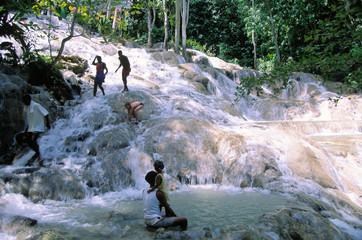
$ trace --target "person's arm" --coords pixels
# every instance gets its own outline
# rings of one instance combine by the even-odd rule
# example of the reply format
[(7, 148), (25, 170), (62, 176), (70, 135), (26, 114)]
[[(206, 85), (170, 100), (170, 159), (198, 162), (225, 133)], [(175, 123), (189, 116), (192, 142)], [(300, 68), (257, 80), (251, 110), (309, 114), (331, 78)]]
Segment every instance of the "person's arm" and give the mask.
[(157, 175), (156, 178), (155, 185), (148, 190), (147, 193), (153, 192), (152, 191), (160, 186), (162, 182), (162, 177), (159, 175)]
[(107, 68), (105, 63), (103, 63), (103, 67), (106, 71), (105, 74), (106, 76), (108, 72), (108, 68)]
[(177, 216), (173, 210), (170, 206), (170, 204), (168, 203), (164, 194), (162, 191), (158, 190), (156, 193), (156, 196), (157, 198), (160, 202), (161, 206), (164, 206), (165, 208), (167, 218), (168, 217), (177, 217)]
[(28, 129), (28, 119), (27, 114), (25, 108), (23, 110), (23, 118), (25, 125), (25, 133), (27, 133)]
[(130, 121), (132, 115), (134, 114), (135, 108), (134, 106), (131, 106), (130, 110), (128, 110), (128, 115), (127, 122), (127, 124), (129, 120)]
[(128, 114), (126, 123), (128, 123), (130, 121), (132, 114), (132, 107), (129, 111), (128, 109)]
[(117, 72), (122, 65), (122, 61), (120, 59), (120, 63), (118, 67), (115, 72)]
[(47, 128), (50, 129), (51, 128), (49, 119), (48, 115), (45, 116), (46, 124)]
[(97, 63), (95, 62), (97, 58), (97, 56), (96, 56), (93, 61), (92, 64), (93, 65), (97, 65)]

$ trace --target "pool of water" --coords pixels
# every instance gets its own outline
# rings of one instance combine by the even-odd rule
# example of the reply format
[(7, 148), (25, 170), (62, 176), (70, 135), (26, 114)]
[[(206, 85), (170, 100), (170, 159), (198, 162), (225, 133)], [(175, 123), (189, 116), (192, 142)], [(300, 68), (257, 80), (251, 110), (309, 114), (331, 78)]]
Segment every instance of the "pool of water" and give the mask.
[(277, 209), (288, 207), (296, 206), (295, 202), (292, 198), (277, 194), (272, 194), (265, 191), (258, 191), (254, 190), (244, 191), (230, 189), (226, 190), (202, 188), (192, 188), (187, 192), (181, 192), (171, 195), (171, 203), (172, 207), (178, 215), (187, 217), (189, 220), (189, 225), (198, 227), (207, 226), (212, 229), (222, 227), (226, 225), (237, 224), (249, 224), (255, 221), (260, 216), (265, 213), (271, 212)]
[[(30, 202), (21, 195), (12, 194), (6, 195), (8, 203), (4, 210), (7, 215), (21, 215), (38, 220), (38, 225), (42, 230), (56, 228), (65, 229), (72, 236), (85, 239), (119, 239), (121, 235), (125, 239), (147, 239), (152, 233), (145, 230), (142, 205), (141, 194), (139, 190), (128, 190), (123, 192), (111, 193), (84, 200), (58, 201), (47, 201), (36, 204)], [(186, 217), (189, 222), (189, 229), (207, 226), (213, 231), (218, 228), (228, 225), (237, 224), (248, 224), (254, 222), (262, 214), (271, 212), (277, 209), (296, 206), (296, 202), (292, 198), (278, 194), (252, 189), (246, 191), (231, 188), (221, 189), (213, 186), (211, 187), (189, 187), (180, 191), (171, 193), (171, 206), (177, 215)]]

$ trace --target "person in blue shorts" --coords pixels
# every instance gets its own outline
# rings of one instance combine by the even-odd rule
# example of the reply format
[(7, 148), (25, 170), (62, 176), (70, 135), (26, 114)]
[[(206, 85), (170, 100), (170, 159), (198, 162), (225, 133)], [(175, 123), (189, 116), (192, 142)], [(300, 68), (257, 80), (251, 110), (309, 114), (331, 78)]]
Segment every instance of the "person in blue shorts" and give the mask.
[[(174, 212), (167, 201), (165, 196), (163, 192), (155, 188), (152, 192), (148, 193), (147, 192), (148, 189), (144, 189), (142, 192), (143, 206), (145, 223), (148, 227), (153, 228), (161, 228), (161, 227), (165, 228), (177, 226), (180, 226), (181, 230), (187, 230), (188, 220), (184, 217), (178, 217)], [(155, 184), (155, 179), (158, 172), (151, 171), (146, 174), (145, 179), (150, 185), (149, 189), (153, 188)], [(166, 214), (164, 217), (160, 209), (160, 205), (161, 206), (165, 207)]]
[[(102, 58), (100, 56), (96, 56), (93, 61), (92, 64), (92, 65), (96, 65), (96, 76), (94, 82), (94, 89), (93, 91), (94, 95), (95, 98), (96, 94), (98, 85), (103, 94), (104, 96), (105, 94), (104, 89), (102, 86), (102, 82), (103, 84), (106, 74), (107, 76), (108, 70), (105, 63), (103, 61), (102, 63)], [(97, 59), (97, 63), (96, 61)], [(105, 71), (107, 72), (104, 72)]]

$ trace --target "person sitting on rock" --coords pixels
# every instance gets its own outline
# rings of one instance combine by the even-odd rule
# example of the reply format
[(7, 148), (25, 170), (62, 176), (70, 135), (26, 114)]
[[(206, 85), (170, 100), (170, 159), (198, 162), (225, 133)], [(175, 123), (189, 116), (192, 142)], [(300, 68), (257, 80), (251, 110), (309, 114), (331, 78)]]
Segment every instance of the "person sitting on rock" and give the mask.
[[(148, 227), (153, 228), (159, 228), (161, 227), (166, 228), (176, 226), (180, 226), (182, 230), (187, 230), (188, 220), (184, 217), (178, 217), (174, 212), (167, 201), (163, 192), (159, 190), (154, 190), (147, 194), (147, 189), (142, 190), (143, 207), (145, 223)], [(156, 178), (157, 172), (151, 171), (146, 174), (145, 179), (150, 185), (150, 189), (154, 187)], [(165, 206), (166, 216), (162, 216), (162, 213), (160, 209), (160, 205)]]
[(163, 192), (167, 201), (170, 202), (170, 199), (168, 191), (168, 187), (165, 181), (165, 179), (163, 173), (164, 165), (162, 161), (157, 160), (154, 164), (154, 168), (157, 173), (157, 175), (155, 181), (155, 185), (151, 188), (148, 191), (148, 193), (152, 192), (153, 190), (157, 188), (159, 190)]
[(135, 124), (138, 124), (139, 121), (138, 120), (137, 111), (141, 110), (144, 106), (144, 104), (143, 103), (139, 101), (136, 101), (131, 103), (126, 101), (125, 106), (128, 112), (127, 121), (126, 120), (127, 124), (131, 119), (132, 115), (136, 120)]

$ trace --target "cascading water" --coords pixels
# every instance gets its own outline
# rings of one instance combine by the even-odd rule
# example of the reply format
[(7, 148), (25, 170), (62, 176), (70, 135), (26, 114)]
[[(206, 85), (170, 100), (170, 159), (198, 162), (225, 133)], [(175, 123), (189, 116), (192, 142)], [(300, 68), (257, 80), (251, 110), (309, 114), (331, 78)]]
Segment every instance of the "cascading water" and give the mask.
[[(67, 43), (64, 54), (77, 54), (90, 62), (99, 54), (110, 69), (104, 84), (106, 95), (102, 96), (100, 90), (94, 98), (91, 87), (86, 82), (81, 96), (64, 107), (65, 117), (57, 119), (52, 128), (40, 138), (41, 152), (49, 167), (39, 170), (30, 181), (41, 186), (25, 197), (13, 187), (8, 186), (9, 191), (1, 199), (3, 226), (13, 216), (19, 215), (38, 220), (40, 230), (53, 229), (53, 234), (61, 234), (56, 228), (65, 229), (70, 235), (84, 239), (147, 239), (154, 236), (143, 228), (141, 195), (140, 191), (147, 186), (143, 176), (152, 168), (152, 160), (157, 159), (164, 161), (166, 178), (171, 189), (172, 205), (176, 212), (189, 218), (190, 227), (210, 226), (212, 237), (221, 237), (219, 227), (240, 223), (248, 224), (256, 221), (258, 216), (285, 207), (310, 208), (308, 197), (317, 198), (322, 202), (333, 205), (337, 213), (328, 218), (353, 239), (361, 239), (361, 217), (348, 208), (343, 208), (343, 204), (334, 205), (332, 196), (340, 197), (360, 210), (362, 187), (359, 177), (362, 172), (360, 161), (362, 148), (361, 134), (362, 124), (361, 114), (362, 102), (360, 97), (353, 96), (342, 99), (336, 108), (328, 99), (336, 94), (327, 91), (314, 76), (306, 74), (295, 74), (293, 87), (285, 90), (278, 96), (267, 96), (234, 102), (234, 94), (239, 77), (256, 73), (250, 70), (242, 70), (214, 58), (208, 58), (210, 65), (207, 70), (195, 64), (188, 64), (178, 56), (180, 67), (157, 61), (143, 49), (120, 47), (131, 63), (132, 71), (127, 83), (131, 92), (121, 93), (122, 88), (121, 73), (113, 73), (118, 65), (117, 52), (118, 48), (111, 44), (102, 45), (99, 38), (88, 39), (78, 36)], [(146, 106), (139, 113), (140, 125), (125, 124), (126, 114), (124, 102), (140, 100)], [(192, 82), (179, 72), (183, 68), (209, 82)], [(2, 174), (24, 169), (21, 163), (16, 162), (12, 165), (1, 169)], [(235, 79), (214, 69), (230, 70)], [(16, 233), (0, 235), (4, 238), (15, 239)], [(90, 73), (95, 74), (95, 67), (90, 65)], [(47, 43), (38, 41), (39, 46)], [(206, 57), (199, 53), (197, 57)], [(36, 236), (35, 232), (27, 233)]]

